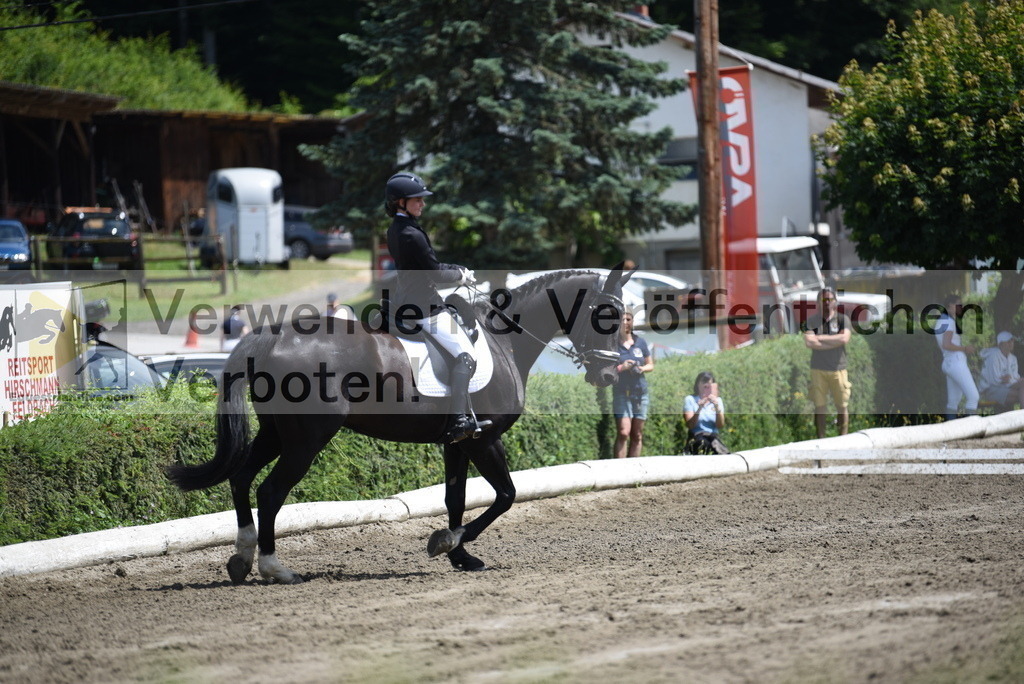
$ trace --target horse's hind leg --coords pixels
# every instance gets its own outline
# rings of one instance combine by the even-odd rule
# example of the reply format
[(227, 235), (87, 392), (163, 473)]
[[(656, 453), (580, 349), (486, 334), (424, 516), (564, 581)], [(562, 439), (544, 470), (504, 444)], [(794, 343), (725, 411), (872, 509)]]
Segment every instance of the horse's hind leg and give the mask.
[(278, 418), (277, 428), (281, 436), (281, 456), (268, 476), (257, 489), (258, 519), (259, 572), (265, 579), (282, 584), (296, 584), (302, 582), (302, 578), (279, 562), (276, 556), (275, 533), (275, 523), (277, 515), (291, 489), (305, 476), (313, 460), (338, 430), (341, 424), (340, 419), (334, 420), (327, 416), (290, 416)]
[(241, 584), (251, 571), (257, 545), (257, 533), (252, 515), (250, 491), (255, 476), (281, 452), (276, 429), (271, 422), (263, 423), (249, 448), (248, 457), (244, 465), (230, 480), (231, 491), (238, 524), (238, 530), (235, 547), (236, 552), (229, 560), (227, 567), (230, 578), (234, 584)]

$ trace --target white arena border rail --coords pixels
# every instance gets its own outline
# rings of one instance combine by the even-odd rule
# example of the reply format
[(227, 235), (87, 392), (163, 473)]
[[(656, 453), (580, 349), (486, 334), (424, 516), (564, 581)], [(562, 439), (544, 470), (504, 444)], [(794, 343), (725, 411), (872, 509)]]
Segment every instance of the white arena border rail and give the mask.
[[(617, 460), (591, 460), (512, 473), (519, 501), (554, 497), (567, 493), (671, 483), (778, 468), (840, 450), (847, 454), (859, 450), (896, 449), (951, 440), (981, 438), (1024, 431), (1024, 409), (988, 417), (973, 416), (934, 425), (868, 429), (844, 436), (799, 442), (719, 456), (655, 456)], [(14, 544), (0, 548), (0, 577), (39, 573), (201, 549), (214, 546), (234, 544), (236, 531), (235, 512), (229, 511), (148, 525), (105, 530), (55, 539)], [(317, 530), (379, 522), (399, 521), (445, 514), (443, 485), (435, 485), (380, 500), (302, 503), (282, 507), (276, 526), (278, 537)], [(467, 482), (467, 510), (486, 506), (493, 502), (493, 490), (479, 476)]]

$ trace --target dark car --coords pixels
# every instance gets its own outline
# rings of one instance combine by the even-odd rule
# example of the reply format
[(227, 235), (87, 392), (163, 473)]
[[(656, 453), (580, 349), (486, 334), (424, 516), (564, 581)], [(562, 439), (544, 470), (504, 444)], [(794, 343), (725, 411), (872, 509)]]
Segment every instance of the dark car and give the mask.
[(353, 248), (353, 238), (350, 232), (337, 228), (322, 231), (314, 228), (309, 219), (317, 210), (313, 208), (286, 204), (284, 208), (284, 223), (285, 243), (291, 248), (291, 259), (307, 259), (310, 255), (322, 261), (336, 254), (349, 253)]
[(142, 269), (138, 236), (124, 213), (106, 209), (76, 208), (66, 212), (57, 225), (49, 227), (48, 238), (56, 238), (47, 242), (47, 250), (49, 258), (71, 260), (57, 264), (68, 268), (119, 269)]
[(23, 224), (16, 219), (0, 219), (0, 271), (9, 270), (23, 270), (31, 268), (31, 256), (29, 238), (26, 230)]

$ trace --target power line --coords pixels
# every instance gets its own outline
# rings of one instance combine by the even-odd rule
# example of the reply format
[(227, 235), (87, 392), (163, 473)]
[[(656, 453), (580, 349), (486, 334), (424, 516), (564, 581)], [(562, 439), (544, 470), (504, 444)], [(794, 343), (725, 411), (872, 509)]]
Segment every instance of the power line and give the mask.
[[(216, 2), (165, 9), (143, 11), (95, 17), (32, 24), (6, 27), (0, 27), (0, 31), (4, 31), (29, 28), (37, 28), (82, 23), (93, 23), (105, 20), (135, 17), (176, 12), (220, 6), (252, 2), (254, 0), (221, 0)], [(45, 5), (54, 3), (41, 3)]]

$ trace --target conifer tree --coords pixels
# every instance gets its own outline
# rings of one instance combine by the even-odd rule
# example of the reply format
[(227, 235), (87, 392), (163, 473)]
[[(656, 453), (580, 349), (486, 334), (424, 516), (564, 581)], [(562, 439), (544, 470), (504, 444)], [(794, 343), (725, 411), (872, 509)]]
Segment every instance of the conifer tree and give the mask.
[(341, 36), (352, 53), (364, 56), (354, 66), (357, 80), (348, 104), (363, 115), (360, 123), (330, 144), (305, 150), (343, 180), (344, 194), (333, 206), (353, 228), (379, 229), (383, 221), (383, 187), (388, 176), (402, 169), (423, 175), (434, 193), (424, 221), (437, 230), (450, 258), (471, 253), (476, 268), (531, 268), (545, 265), (551, 248), (563, 246), (612, 258), (623, 235), (691, 221), (694, 208), (662, 199), (662, 194), (679, 170), (657, 164), (671, 137), (670, 129), (641, 133), (629, 124), (653, 110), (653, 99), (678, 93), (686, 87), (682, 79), (665, 77), (666, 66), (630, 57), (622, 48), (652, 44), (664, 38), (670, 28), (633, 21), (617, 13), (630, 3), (603, 0), (581, 3), (564, 0), (506, 0), (502, 2), (455, 3), (437, 0), (369, 0), (360, 34)]

